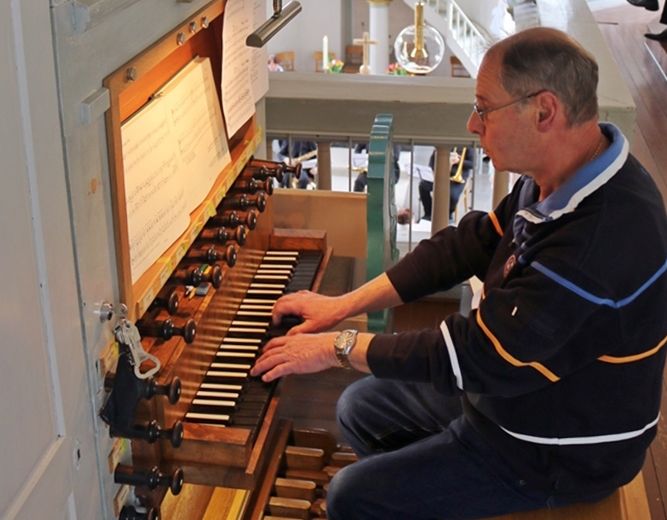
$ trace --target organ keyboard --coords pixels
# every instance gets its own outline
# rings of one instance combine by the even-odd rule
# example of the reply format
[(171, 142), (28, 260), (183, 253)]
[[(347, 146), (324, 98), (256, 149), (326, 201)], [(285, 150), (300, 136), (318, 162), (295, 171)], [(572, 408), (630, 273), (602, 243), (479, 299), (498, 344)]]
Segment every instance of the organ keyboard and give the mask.
[(137, 279), (131, 257), (121, 126), (135, 116), (175, 74), (196, 59), (209, 58), (215, 85), (220, 85), (222, 15), (225, 1), (213, 0), (191, 19), (207, 21), (207, 28), (191, 32), (191, 22), (174, 30), (105, 79), (110, 101), (107, 119), (114, 225), (120, 298), (128, 307), (128, 316), (142, 333), (141, 347), (159, 361), (162, 368), (142, 393), (157, 398), (140, 400), (136, 406), (135, 435), (132, 441), (132, 460), (137, 472), (121, 467), (116, 481), (142, 481), (129, 476), (147, 468), (149, 485), (138, 485), (134, 492), (144, 506), (158, 511), (166, 492), (164, 475), (182, 475), (186, 483), (248, 490), (248, 504), (233, 508), (244, 519), (267, 470), (275, 459), (275, 450), (287, 442), (286, 426), (276, 417), (281, 385), (266, 384), (247, 375), (266, 340), (283, 333), (296, 322), (286, 319), (277, 328), (270, 325), (273, 302), (285, 292), (318, 288), (332, 254), (328, 219), (319, 210), (326, 206), (350, 217), (337, 222), (337, 247), (347, 257), (362, 257), (356, 251), (365, 249), (365, 233), (359, 233), (359, 222), (365, 222), (365, 199), (330, 193), (308, 193), (306, 205), (291, 202), (281, 193), (271, 194), (285, 173), (298, 173), (299, 167), (252, 158), (262, 139), (259, 127), (253, 116), (228, 140), (231, 162), (221, 171), (203, 201), (190, 213), (188, 229)]
[(271, 327), (271, 311), (276, 300), (282, 294), (310, 288), (323, 254), (317, 252), (267, 251), (260, 264), (236, 315), (232, 320), (227, 333), (223, 338), (211, 364), (185, 415), (185, 422), (213, 425), (222, 427), (231, 426), (250, 427), (255, 434), (275, 385), (250, 378), (249, 372), (263, 345), (270, 337), (284, 334), (285, 326)]
[[(181, 297), (173, 315), (165, 306), (150, 305), (148, 313), (153, 321), (152, 337), (144, 337), (145, 349), (160, 359), (162, 366), (156, 384), (180, 378), (182, 388), (179, 403), (171, 403), (164, 399), (140, 403), (139, 417), (156, 418), (161, 425), (182, 421), (182, 441), (176, 446), (165, 433), (157, 443), (133, 442), (134, 461), (145, 466), (158, 465), (166, 473), (182, 469), (186, 482), (253, 490), (258, 486), (275, 447), (279, 427), (276, 412), (279, 396), (277, 383), (266, 384), (248, 374), (266, 340), (283, 334), (298, 321), (287, 316), (279, 326), (271, 325), (271, 312), (276, 299), (288, 292), (317, 288), (332, 251), (326, 245), (325, 233), (311, 230), (272, 229), (260, 219), (256, 230), (247, 232), (247, 244), (242, 246), (236, 242), (238, 260), (235, 266), (222, 269), (218, 288), (205, 295), (188, 297), (181, 278), (173, 278), (168, 294), (179, 293)], [(196, 321), (197, 333), (194, 338), (164, 334), (165, 323)], [(151, 489), (144, 486), (139, 492), (147, 504), (158, 508), (166, 489)], [(191, 246), (197, 250), (215, 238), (206, 232), (212, 229), (208, 224)], [(224, 204), (220, 204), (219, 211), (227, 211)], [(182, 262), (190, 262), (187, 252)]]

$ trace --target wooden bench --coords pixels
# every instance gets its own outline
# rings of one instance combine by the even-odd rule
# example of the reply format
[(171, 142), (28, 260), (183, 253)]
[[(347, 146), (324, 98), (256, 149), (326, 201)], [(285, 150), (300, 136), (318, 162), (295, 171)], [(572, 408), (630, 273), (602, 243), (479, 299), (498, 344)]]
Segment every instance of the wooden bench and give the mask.
[(640, 472), (636, 478), (609, 497), (594, 504), (582, 504), (556, 509), (550, 509), (497, 516), (486, 520), (650, 520), (651, 516), (646, 495), (642, 474)]

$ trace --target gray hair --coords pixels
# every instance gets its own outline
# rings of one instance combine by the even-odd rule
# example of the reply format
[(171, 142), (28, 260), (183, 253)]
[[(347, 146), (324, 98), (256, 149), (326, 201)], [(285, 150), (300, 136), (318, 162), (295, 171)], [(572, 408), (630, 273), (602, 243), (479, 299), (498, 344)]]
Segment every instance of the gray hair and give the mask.
[(505, 90), (512, 95), (517, 97), (544, 89), (548, 90), (557, 95), (565, 107), (567, 120), (570, 125), (576, 125), (596, 118), (598, 114), (597, 88), (598, 80), (598, 65), (593, 56), (574, 40), (564, 33), (555, 29), (537, 28), (518, 33), (502, 41), (496, 45), (501, 53), (501, 82)]

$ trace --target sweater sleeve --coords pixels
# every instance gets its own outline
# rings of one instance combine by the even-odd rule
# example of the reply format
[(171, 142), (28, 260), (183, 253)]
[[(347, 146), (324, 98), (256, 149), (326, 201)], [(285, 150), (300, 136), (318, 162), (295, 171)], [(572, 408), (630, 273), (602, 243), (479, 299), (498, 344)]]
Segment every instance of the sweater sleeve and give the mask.
[[(558, 382), (561, 378), (574, 372), (597, 359), (613, 342), (618, 329), (609, 325), (615, 322), (612, 309), (602, 309), (576, 302), (576, 296), (551, 282), (538, 272), (531, 270), (508, 287), (492, 290), (482, 301), (479, 309), (472, 311), (468, 317), (455, 313), (446, 317), (438, 329), (375, 336), (370, 345), (367, 359), (372, 373), (378, 377), (417, 381), (431, 381), (440, 392), (451, 394), (463, 391), (479, 394), (511, 397), (529, 393)], [(544, 294), (552, 295), (554, 299), (544, 303)], [(592, 322), (600, 326), (591, 327)]]
[(462, 219), (458, 227), (449, 226), (441, 230), (429, 239), (421, 241), (413, 251), (405, 256), (387, 271), (387, 275), (404, 303), (441, 290), (447, 290), (473, 276), (484, 279), (491, 259), (502, 237), (506, 227), (511, 225), (513, 212), (520, 189), (518, 182), (512, 192), (504, 198), (495, 210), (489, 213), (474, 211), (467, 213)]
[(377, 377), (382, 378), (398, 379), (423, 382), (432, 381), (439, 390), (448, 394), (453, 394), (457, 392), (456, 384), (451, 365), (451, 359), (446, 350), (441, 332), (437, 329), (427, 329), (419, 331), (406, 332), (395, 334), (383, 334), (375, 335), (370, 344), (367, 356), (367, 360), (372, 373)]

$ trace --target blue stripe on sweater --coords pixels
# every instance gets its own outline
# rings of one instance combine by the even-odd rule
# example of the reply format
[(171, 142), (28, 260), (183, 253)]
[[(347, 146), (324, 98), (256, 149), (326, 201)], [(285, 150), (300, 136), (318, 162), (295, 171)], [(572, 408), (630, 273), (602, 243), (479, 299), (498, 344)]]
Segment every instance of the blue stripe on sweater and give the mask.
[(633, 293), (627, 297), (616, 301), (608, 298), (602, 298), (591, 293), (585, 290), (536, 261), (531, 263), (532, 267), (552, 280), (583, 298), (597, 305), (604, 305), (618, 309), (632, 302), (657, 280), (663, 274), (667, 271), (667, 259), (664, 264), (644, 283)]

